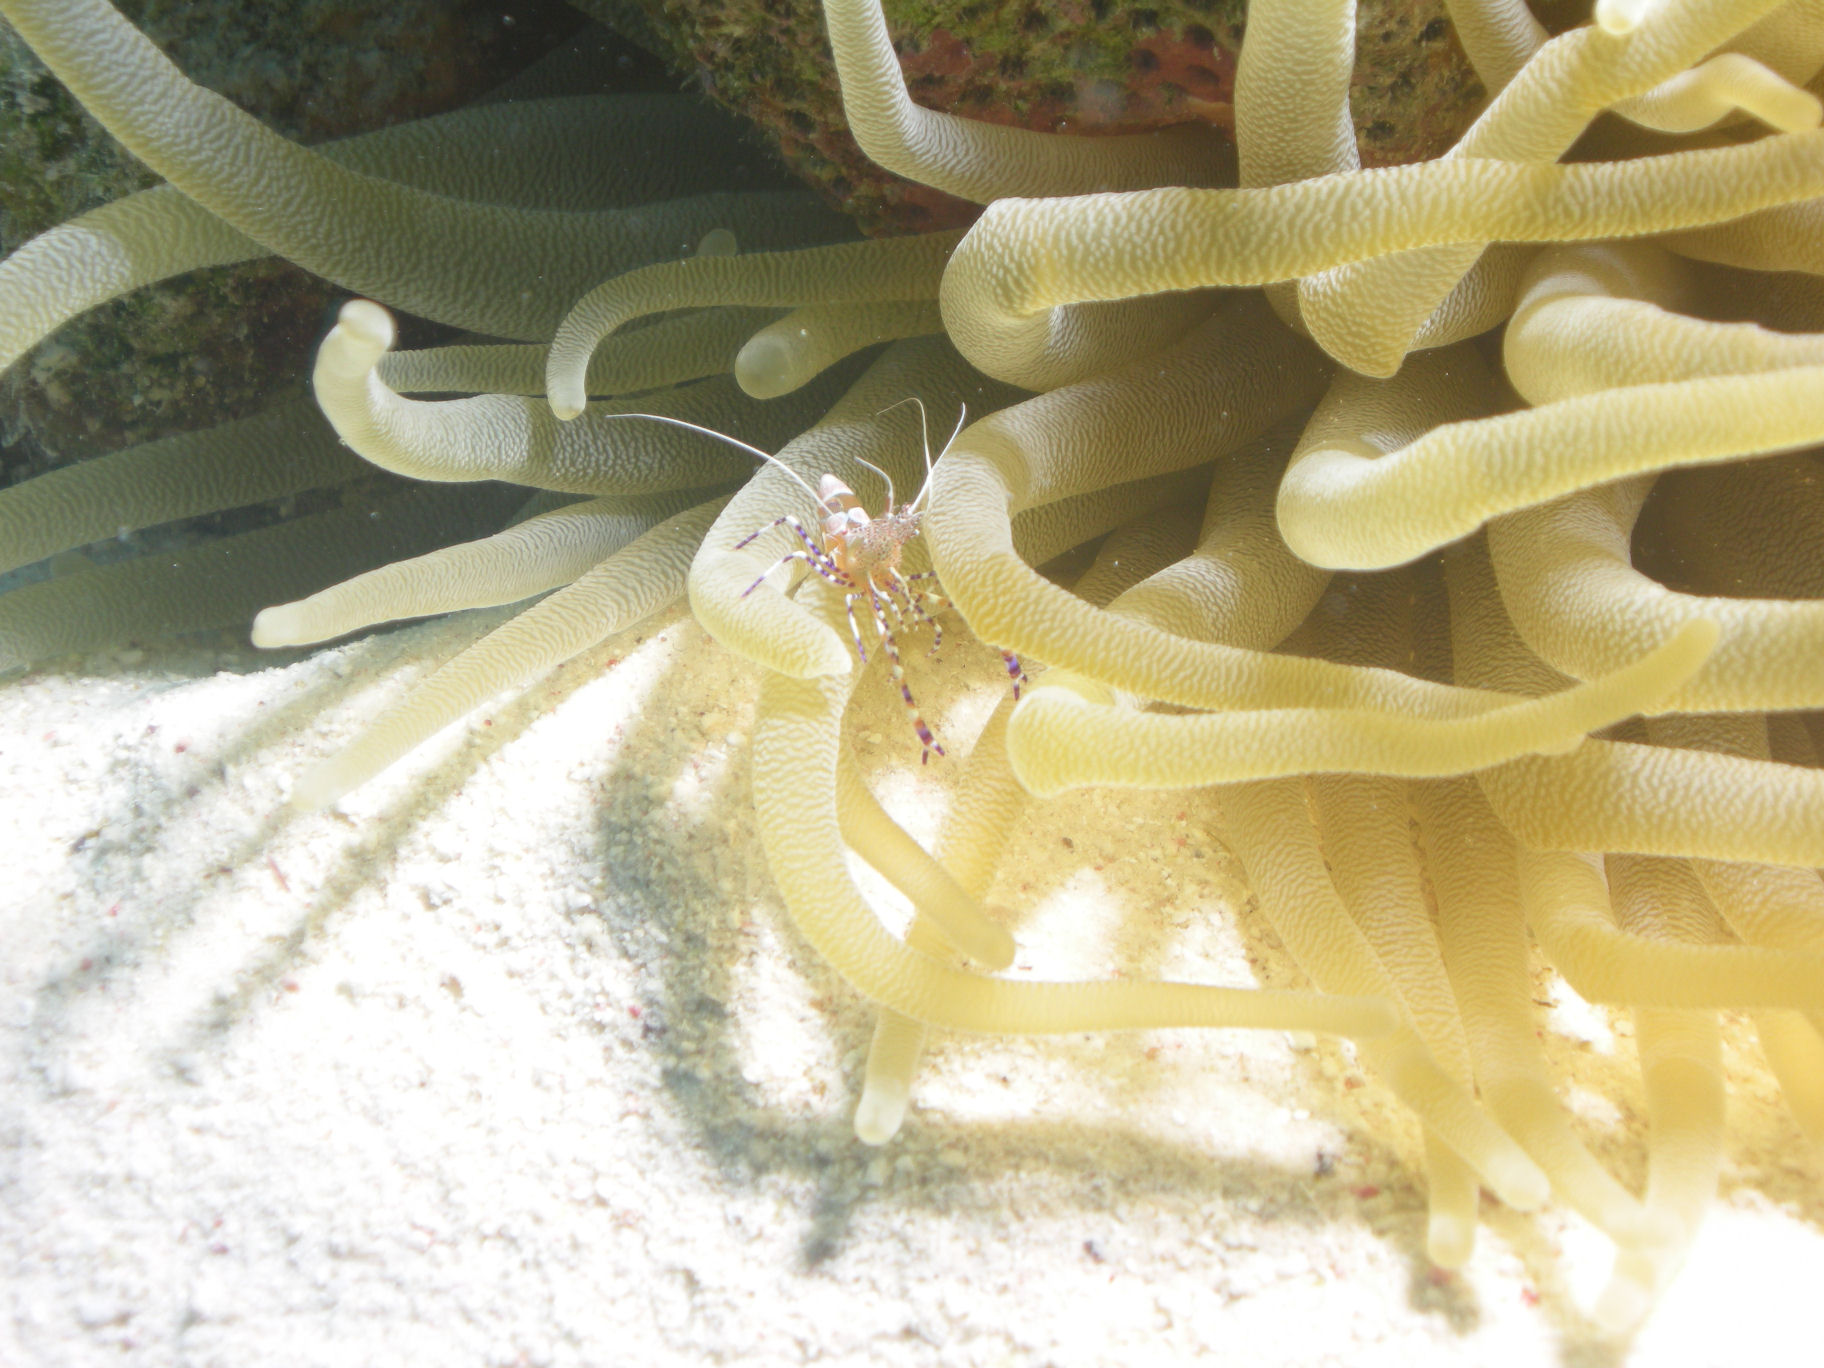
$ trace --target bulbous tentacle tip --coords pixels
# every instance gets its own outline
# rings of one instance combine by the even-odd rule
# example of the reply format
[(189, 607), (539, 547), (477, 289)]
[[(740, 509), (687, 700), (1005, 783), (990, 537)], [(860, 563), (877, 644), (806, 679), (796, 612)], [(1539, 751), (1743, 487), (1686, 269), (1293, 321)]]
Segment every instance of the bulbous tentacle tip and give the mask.
[(1461, 1270), (1468, 1262), (1474, 1250), (1475, 1225), (1473, 1221), (1466, 1221), (1454, 1212), (1434, 1212), (1430, 1214), (1427, 1232), (1427, 1256), (1436, 1267), (1449, 1271)]
[(1541, 1208), (1550, 1196), (1550, 1181), (1536, 1163), (1516, 1150), (1513, 1154), (1496, 1156), (1483, 1175), (1491, 1190), (1507, 1206), (1519, 1212), (1529, 1212)]
[(763, 400), (779, 397), (800, 387), (805, 379), (797, 373), (793, 349), (781, 338), (764, 334), (750, 339), (741, 349), (735, 359), (733, 371), (737, 384), (750, 397)]
[(1357, 374), (1371, 379), (1390, 380), (1400, 372), (1411, 348), (1406, 342), (1382, 337), (1362, 337), (1336, 333), (1324, 326), (1324, 319), (1320, 313), (1315, 320), (1302, 319), (1309, 334), (1331, 360)]
[(1073, 689), (1041, 686), (1026, 688), (1013, 707), (1007, 726), (1007, 755), (1014, 778), (1028, 794), (1040, 798), (1051, 798), (1068, 791), (1071, 786), (1061, 780), (1047, 761), (1056, 752), (1048, 745), (1030, 743), (1035, 726), (1043, 734), (1048, 708), (1089, 707), (1089, 702)]
[(379, 354), (391, 349), (396, 340), (397, 328), (391, 313), (381, 305), (365, 299), (355, 299), (346, 302), (338, 314), (337, 331), (349, 342)]
[(1633, 33), (1656, 5), (1656, 0), (1597, 0), (1594, 10), (1594, 18), (1597, 24), (1604, 32), (1619, 37)]
[[(355, 299), (345, 304), (339, 313), (337, 324), (324, 339), (318, 350), (313, 376), (321, 405), (326, 387), (332, 391), (361, 383), (396, 341), (396, 326), (390, 313), (380, 305), (364, 299)], [(324, 410), (336, 421), (329, 405)]]
[(997, 971), (1011, 967), (1018, 947), (1011, 933), (1006, 931), (1004, 923), (1013, 918), (1011, 910), (999, 905), (989, 905), (986, 910), (997, 924), (986, 936), (986, 943), (980, 947), (984, 953), (976, 957), (985, 968)]
[(826, 628), (825, 632), (819, 637), (815, 655), (801, 677), (845, 676), (855, 669), (856, 661), (853, 651), (834, 630)]
[(737, 236), (732, 230), (725, 227), (710, 229), (699, 241), (695, 255), (700, 258), (709, 257), (731, 257), (739, 254), (739, 244)]
[(903, 1123), (909, 1104), (909, 1087), (899, 1078), (884, 1079), (870, 1078), (864, 1085), (864, 1090), (855, 1112), (853, 1124), (855, 1135), (862, 1143), (872, 1146), (884, 1145), (895, 1136)]
[(306, 644), (307, 639), (302, 633), (302, 626), (295, 605), (279, 605), (260, 611), (254, 618), (250, 635), (252, 645), (262, 649), (276, 649)]
[(1599, 1328), (1609, 1334), (1621, 1334), (1633, 1330), (1646, 1318), (1654, 1303), (1655, 1272), (1649, 1260), (1625, 1250), (1619, 1254), (1611, 1277), (1592, 1308), (1591, 1317)]
[(333, 759), (317, 764), (306, 771), (296, 780), (286, 801), (289, 807), (298, 813), (312, 813), (322, 811), (335, 803), (353, 787)]
[(545, 367), (545, 389), (548, 403), (556, 418), (566, 423), (583, 414), (587, 401), (587, 373), (590, 360), (605, 335), (605, 330), (577, 320), (577, 311), (573, 311), (560, 326), (547, 352)]

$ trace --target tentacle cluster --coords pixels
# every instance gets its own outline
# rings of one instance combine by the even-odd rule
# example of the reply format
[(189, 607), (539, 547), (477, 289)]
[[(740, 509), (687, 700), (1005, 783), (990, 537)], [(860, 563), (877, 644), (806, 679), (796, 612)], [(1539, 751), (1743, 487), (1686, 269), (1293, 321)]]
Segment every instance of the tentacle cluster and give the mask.
[[(429, 481), (501, 479), (586, 499), (266, 609), (255, 640), (297, 645), (388, 618), (555, 592), (457, 659), (298, 788), (302, 802), (328, 802), (469, 709), (681, 596), (712, 635), (765, 668), (753, 753), (753, 798), (781, 896), (805, 937), (882, 1010), (855, 1127), (872, 1144), (899, 1128), (930, 1029), (1031, 1033), (1194, 1025), (1294, 1028), (1346, 1035), (1424, 1126), (1434, 1260), (1459, 1266), (1474, 1243), (1478, 1184), (1522, 1208), (1556, 1195), (1614, 1238), (1620, 1253), (1599, 1317), (1635, 1322), (1678, 1263), (1716, 1186), (1722, 1140), (1718, 1012), (1748, 1010), (1802, 1129), (1824, 1141), (1824, 656), (1824, 131), (1818, 130), (1824, 19), (1816, 0), (1602, 0), (1593, 23), (1550, 37), (1519, 0), (1452, 0), (1452, 17), (1491, 100), (1455, 149), (1428, 165), (1361, 170), (1347, 109), (1355, 20), (1351, 0), (1254, 0), (1236, 91), (1237, 171), (1198, 127), (1151, 137), (1077, 138), (979, 126), (910, 101), (876, 0), (825, 0), (846, 106), (859, 141), (887, 169), (988, 206), (967, 233), (832, 245), (801, 200), (707, 193), (670, 201), (656, 236), (540, 187), (406, 178), (385, 144), (319, 155), (285, 145), (184, 81), (100, 0), (0, 0), (0, 11), (170, 188), (49, 235), (0, 266), (6, 356), (98, 297), (202, 260), (272, 250), (396, 306), (538, 345), (398, 355), (382, 308), (352, 302), (318, 358), (316, 397), (344, 443), (370, 462)], [(1216, 810), (1266, 917), (1313, 982), (1312, 992), (1134, 980), (1045, 984), (1000, 977), (1014, 946), (985, 899), (1025, 803), (1084, 784), (1187, 789)], [(983, 729), (933, 852), (883, 813), (844, 747), (843, 718), (858, 672), (840, 594), (817, 577), (776, 573), (826, 474), (875, 507), (923, 476), (911, 395), (935, 422), (971, 416), (937, 464), (907, 569), (931, 568), (976, 636), (1025, 660), (1038, 685)], [(349, 479), (350, 458), (318, 438), (282, 474), (235, 459), (215, 436), (8, 493), (0, 524), (22, 561), (95, 536), (103, 500), (144, 523)], [(1555, 1098), (1533, 1025), (1527, 932), (1586, 997), (1635, 1010), (1651, 1134), (1646, 1192), (1629, 1192), (1584, 1147)], [(51, 581), (0, 603), (0, 642), (19, 660), (70, 646), (40, 628), (82, 595)], [(906, 936), (889, 935), (843, 869), (845, 849), (877, 867), (917, 909)], [(1069, 589), (1032, 567), (1103, 535), (1100, 559)], [(768, 453), (758, 471), (688, 425), (724, 429)], [(729, 222), (754, 251), (690, 250)], [(831, 364), (885, 341), (866, 368)]]

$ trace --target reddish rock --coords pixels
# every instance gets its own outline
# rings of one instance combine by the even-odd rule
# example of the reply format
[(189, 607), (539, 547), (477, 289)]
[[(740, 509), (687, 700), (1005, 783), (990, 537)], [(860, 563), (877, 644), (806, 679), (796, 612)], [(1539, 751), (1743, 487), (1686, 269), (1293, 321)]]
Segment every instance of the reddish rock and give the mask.
[[(1235, 63), (1245, 26), (1245, 0), (1168, 0), (1145, 4), (1108, 0), (888, 0), (886, 8), (911, 93), (920, 104), (978, 119), (1048, 131), (1125, 132), (1199, 120), (1229, 130)], [(599, 13), (635, 6), (670, 59), (694, 69), (712, 96), (758, 122), (774, 137), (792, 166), (875, 232), (920, 231), (969, 221), (971, 206), (887, 175), (863, 157), (846, 130), (817, 0), (586, 0), (582, 7)], [(1432, 157), (1449, 145), (1472, 118), (1482, 94), (1445, 17), (1442, 0), (1362, 0), (1352, 106), (1365, 164), (1383, 165)]]

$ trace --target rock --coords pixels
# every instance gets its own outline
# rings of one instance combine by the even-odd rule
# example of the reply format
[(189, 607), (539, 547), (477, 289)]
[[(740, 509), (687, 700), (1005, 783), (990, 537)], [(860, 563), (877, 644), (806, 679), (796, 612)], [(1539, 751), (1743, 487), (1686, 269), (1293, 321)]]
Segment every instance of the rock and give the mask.
[[(1134, 131), (1197, 120), (1230, 129), (1235, 62), (1245, 28), (1246, 0), (886, 0), (887, 15), (914, 100), (928, 107), (1044, 131)], [(890, 176), (868, 162), (847, 133), (817, 0), (578, 0), (578, 6), (633, 37), (659, 44), (664, 56), (697, 76), (710, 95), (759, 124), (777, 141), (790, 165), (873, 232), (923, 231), (969, 222), (973, 207)], [(1361, 0), (1352, 106), (1365, 164), (1386, 165), (1436, 156), (1454, 140), (1477, 110), (1482, 94), (1445, 16), (1443, 0)]]

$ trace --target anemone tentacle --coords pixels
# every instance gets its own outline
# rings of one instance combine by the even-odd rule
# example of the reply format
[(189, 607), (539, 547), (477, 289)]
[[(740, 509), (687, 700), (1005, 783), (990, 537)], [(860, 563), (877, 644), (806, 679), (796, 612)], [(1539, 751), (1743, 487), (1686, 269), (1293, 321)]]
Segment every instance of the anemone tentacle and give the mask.
[(628, 321), (648, 314), (689, 307), (732, 304), (791, 308), (814, 304), (898, 304), (936, 298), (944, 266), (959, 238), (956, 233), (936, 233), (883, 241), (662, 263), (616, 276), (582, 296), (564, 317), (551, 344), (547, 362), (547, 391), (559, 418), (572, 419), (582, 410), (587, 370), (596, 347)]
[(442, 547), (419, 557), (394, 562), (291, 603), (264, 608), (255, 618), (251, 630), (253, 645), (269, 648), (314, 644), (383, 622), (514, 603), (571, 583), (659, 523), (699, 502), (693, 491), (676, 491), (657, 495), (596, 498), (530, 517), (484, 539)]
[[(1632, 1325), (1667, 1284), (1716, 1188), (1723, 1139), (1718, 1010), (1748, 1010), (1800, 1132), (1824, 1137), (1824, 697), (1817, 674), (1824, 575), (1824, 131), (1818, 130), (1822, 0), (1598, 0), (1594, 21), (1551, 37), (1516, 0), (1449, 0), (1490, 102), (1445, 158), (1364, 171), (1349, 116), (1358, 17), (1350, 0), (1256, 0), (1236, 79), (1234, 165), (1206, 127), (1093, 138), (988, 127), (914, 104), (875, 0), (831, 0), (827, 13), (853, 132), (882, 164), (987, 205), (968, 233), (831, 245), (833, 220), (742, 169), (742, 154), (660, 156), (591, 186), (572, 166), (636, 108), (584, 101), (469, 114), (319, 151), (292, 147), (188, 82), (100, 0), (0, 0), (84, 100), (175, 183), (55, 230), (0, 266), (0, 361), (95, 299), (184, 264), (270, 249), (381, 297), (353, 304), (322, 350), (319, 403), (362, 455), (425, 480), (497, 478), (596, 497), (535, 503), (498, 531), (524, 491), (394, 493), (375, 510), (411, 534), (406, 559), (375, 569), (354, 505), (181, 552), (27, 584), (0, 597), (0, 665), (256, 606), (261, 644), (311, 641), (389, 618), (548, 595), (454, 658), (294, 791), (300, 805), (328, 803), (472, 708), (683, 598), (712, 637), (762, 667), (751, 796), (781, 901), (810, 944), (881, 1011), (853, 1125), (876, 1145), (901, 1126), (931, 1029), (1032, 1033), (1181, 1025), (1301, 1027), (1346, 1035), (1421, 1123), (1434, 1261), (1469, 1259), (1480, 1180), (1522, 1206), (1556, 1192), (1617, 1242), (1616, 1271), (1592, 1313), (1607, 1328)], [(1005, 977), (1022, 888), (993, 880), (1039, 795), (1086, 782), (1164, 786), (1216, 820), (1260, 908), (1316, 988), (1289, 992), (1124, 978), (1046, 985)], [(101, 462), (0, 495), (0, 550), (35, 559), (169, 516), (307, 493), (313, 508), (384, 486), (292, 410), (267, 421)], [(888, 816), (844, 745), (851, 699), (883, 673), (854, 663), (945, 600), (1029, 689), (996, 705), (930, 853)], [(1644, 1194), (1623, 1187), (1566, 1122), (1537, 1043), (1526, 933), (1588, 998), (1635, 1010), (1649, 1129)], [(889, 507), (903, 511), (904, 572), (939, 575), (943, 591), (854, 627), (816, 549)], [(527, 342), (393, 354), (385, 307), (411, 309)], [(914, 902), (911, 929), (890, 934), (847, 873), (850, 856), (872, 864)], [(226, 444), (291, 427), (301, 462), (286, 470)], [(846, 485), (856, 516), (830, 529), (822, 476)], [(956, 436), (927, 474), (921, 425)], [(507, 138), (517, 157), (468, 156), (476, 137)], [(968, 728), (940, 719), (959, 760)]]
[(887, 171), (978, 204), (1011, 196), (1061, 196), (1170, 184), (1219, 184), (1232, 170), (1226, 147), (1207, 129), (1190, 124), (1157, 132), (1086, 139), (988, 124), (922, 108), (909, 98), (879, 0), (828, 0), (823, 8), (849, 128), (868, 157)]
[[(716, 189), (761, 188), (766, 182), (745, 166), (724, 120), (695, 101), (669, 96), (560, 97), (472, 108), (341, 140), (314, 150), (336, 166), (452, 199), (576, 212), (623, 206)], [(110, 202), (37, 236), (0, 262), (0, 371), (79, 313), (136, 289), (193, 270), (252, 259), (269, 250), (175, 188), (165, 184)], [(661, 127), (689, 138), (697, 152), (691, 157), (612, 158), (613, 173), (579, 180), (570, 173), (580, 156), (653, 138)], [(472, 144), (485, 140), (496, 155), (476, 156)]]
[(411, 749), (495, 695), (522, 684), (659, 611), (680, 598), (689, 561), (724, 500), (718, 499), (697, 505), (656, 524), (562, 588), (515, 617), (446, 664), (398, 704), (366, 727), (350, 744), (300, 777), (291, 794), (292, 805), (309, 810), (326, 806), (407, 754)]
[(374, 465), (419, 479), (441, 481), (507, 480), (532, 487), (584, 494), (632, 494), (705, 487), (739, 478), (750, 463), (728, 445), (678, 427), (610, 421), (631, 413), (656, 412), (704, 427), (731, 430), (763, 443), (775, 442), (819, 412), (832, 386), (812, 387), (775, 404), (763, 405), (746, 398), (729, 377), (590, 407), (579, 422), (559, 423), (544, 404), (530, 397), (494, 393), (443, 402), (411, 401), (385, 385), (377, 367), (397, 336), (390, 314), (368, 300), (348, 302), (319, 351), (312, 382), (319, 404), (343, 440)]
[[(1371, 170), (1255, 190), (1164, 189), (1053, 200), (1003, 200), (992, 204), (954, 250), (940, 292), (946, 328), (963, 353), (982, 370), (1014, 383), (1048, 389), (1109, 366), (1135, 338), (1155, 329), (1149, 319), (1162, 305), (1143, 296), (1215, 286), (1253, 286), (1298, 279), (1341, 265), (1429, 246), (1494, 242), (1548, 242), (1648, 235), (1711, 224), (1824, 196), (1824, 130), (1771, 136), (1745, 146), (1683, 151), (1621, 163), (1533, 164), (1469, 158)], [(1390, 375), (1391, 366), (1355, 368)], [(1462, 273), (1453, 271), (1444, 294)]]

